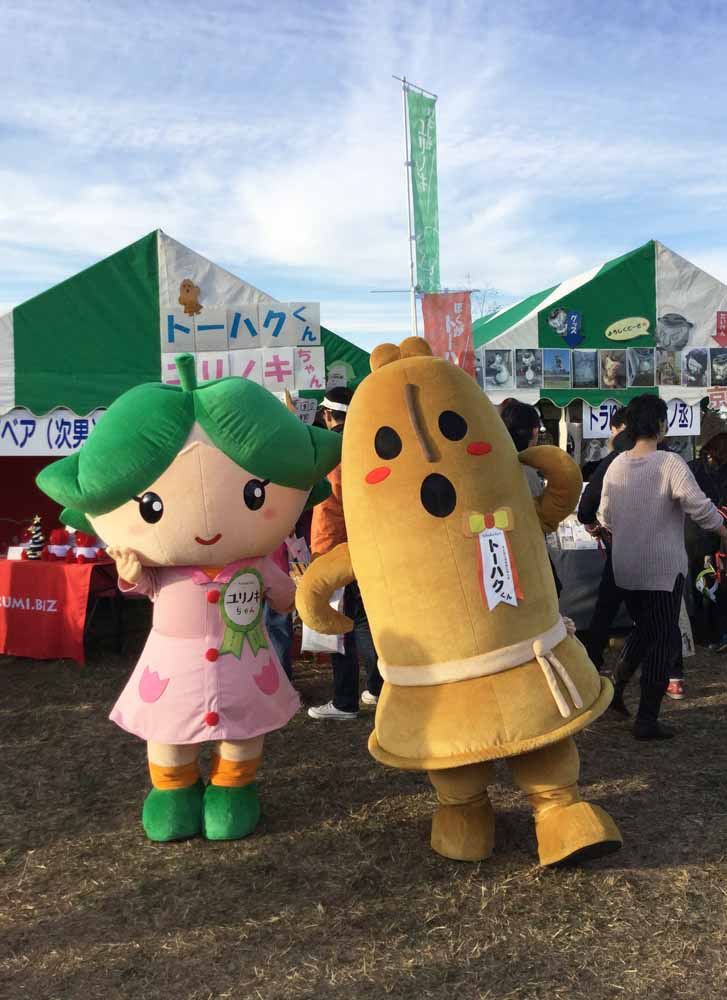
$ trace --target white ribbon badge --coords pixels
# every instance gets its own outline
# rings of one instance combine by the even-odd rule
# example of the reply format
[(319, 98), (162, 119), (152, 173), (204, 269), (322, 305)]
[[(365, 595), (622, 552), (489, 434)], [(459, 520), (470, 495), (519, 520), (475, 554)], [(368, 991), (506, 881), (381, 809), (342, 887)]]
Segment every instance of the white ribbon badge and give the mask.
[(493, 610), (498, 604), (503, 603), (516, 607), (518, 603), (515, 581), (512, 568), (509, 549), (504, 532), (498, 528), (489, 528), (479, 533), (482, 575), (484, 590), (489, 610)]

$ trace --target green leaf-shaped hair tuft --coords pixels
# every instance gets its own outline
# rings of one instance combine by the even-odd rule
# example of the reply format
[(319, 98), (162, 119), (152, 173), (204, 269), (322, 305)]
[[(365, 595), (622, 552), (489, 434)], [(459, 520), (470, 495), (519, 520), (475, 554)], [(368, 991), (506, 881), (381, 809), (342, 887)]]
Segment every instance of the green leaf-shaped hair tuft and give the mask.
[(195, 390), (197, 386), (195, 359), (193, 355), (189, 353), (184, 353), (175, 357), (175, 362), (183, 391), (188, 392)]

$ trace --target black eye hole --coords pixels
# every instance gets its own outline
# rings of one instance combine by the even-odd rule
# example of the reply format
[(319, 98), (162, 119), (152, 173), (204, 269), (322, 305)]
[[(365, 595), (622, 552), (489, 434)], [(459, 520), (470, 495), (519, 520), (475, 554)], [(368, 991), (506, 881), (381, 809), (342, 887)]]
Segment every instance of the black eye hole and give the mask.
[(269, 480), (252, 479), (245, 484), (243, 492), (244, 502), (249, 509), (254, 511), (258, 510), (264, 505), (266, 497), (266, 492), (265, 487), (269, 484)]
[(394, 429), (388, 426), (383, 426), (377, 431), (374, 443), (376, 452), (379, 457), (383, 459), (394, 459), (399, 455), (402, 449), (402, 442), (400, 437)]
[(162, 517), (164, 512), (164, 506), (160, 497), (155, 493), (150, 491), (145, 493), (140, 497), (133, 498), (139, 505), (139, 513), (143, 520), (151, 524), (157, 523)]
[(464, 418), (454, 411), (446, 410), (441, 413), (438, 421), (440, 430), (443, 436), (449, 440), (458, 441), (464, 438), (467, 433), (468, 427)]

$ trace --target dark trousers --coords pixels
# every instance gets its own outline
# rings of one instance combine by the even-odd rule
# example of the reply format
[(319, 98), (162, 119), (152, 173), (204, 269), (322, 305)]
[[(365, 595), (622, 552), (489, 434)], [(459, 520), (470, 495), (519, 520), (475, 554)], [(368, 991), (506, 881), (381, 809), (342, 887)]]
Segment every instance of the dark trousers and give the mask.
[(624, 591), (628, 611), (634, 621), (634, 628), (625, 645), (614, 675), (616, 693), (622, 695), (626, 684), (640, 666), (641, 670), (641, 697), (637, 718), (646, 721), (655, 721), (670, 677), (674, 676), (675, 666), (681, 666), (681, 635), (679, 627), (679, 615), (685, 578), (679, 574), (672, 591)]
[(600, 672), (603, 666), (604, 656), (604, 650), (608, 641), (612, 624), (619, 610), (621, 603), (625, 601), (626, 592), (617, 586), (614, 577), (611, 553), (609, 551), (604, 565), (596, 603), (590, 624), (588, 628), (585, 646), (591, 660)]
[(344, 654), (332, 654), (332, 660), (334, 693), (333, 698), (334, 707), (342, 711), (357, 712), (359, 703), (359, 665), (363, 665), (366, 673), (368, 691), (374, 695), (379, 696), (383, 682), (378, 670), (378, 661), (358, 584), (354, 582), (344, 589), (344, 613), (354, 621), (354, 630), (344, 636)]
[(263, 613), (265, 627), (279, 661), (288, 679), (292, 679), (292, 658), (291, 651), (293, 636), (293, 629), (292, 614), (282, 614), (276, 611), (266, 602)]

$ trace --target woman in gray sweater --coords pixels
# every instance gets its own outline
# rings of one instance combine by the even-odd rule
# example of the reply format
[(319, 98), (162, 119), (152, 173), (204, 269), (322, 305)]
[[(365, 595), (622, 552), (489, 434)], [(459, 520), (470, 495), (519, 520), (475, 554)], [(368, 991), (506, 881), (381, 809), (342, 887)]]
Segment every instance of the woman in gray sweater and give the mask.
[(641, 697), (633, 732), (636, 739), (665, 739), (673, 736), (673, 731), (657, 722), (660, 706), (668, 684), (670, 669), (681, 653), (681, 637), (678, 620), (688, 562), (684, 542), (684, 516), (689, 515), (699, 526), (727, 538), (722, 515), (700, 489), (690, 469), (679, 455), (656, 449), (668, 430), (666, 402), (651, 394), (634, 398), (626, 410), (627, 429), (636, 445), (613, 461), (604, 478), (599, 520), (612, 535), (612, 555), (615, 583), (625, 591), (626, 606), (636, 625), (625, 646), (615, 673), (614, 709), (628, 716), (622, 695), (629, 679), (641, 664)]

